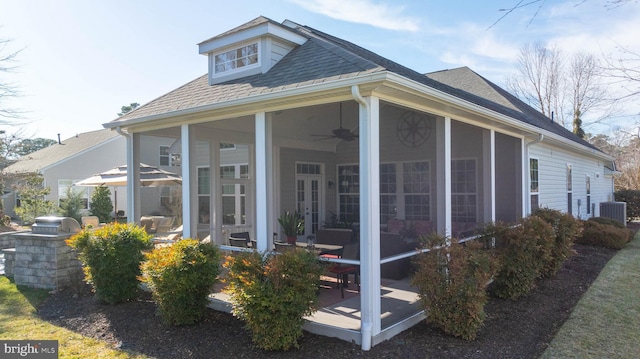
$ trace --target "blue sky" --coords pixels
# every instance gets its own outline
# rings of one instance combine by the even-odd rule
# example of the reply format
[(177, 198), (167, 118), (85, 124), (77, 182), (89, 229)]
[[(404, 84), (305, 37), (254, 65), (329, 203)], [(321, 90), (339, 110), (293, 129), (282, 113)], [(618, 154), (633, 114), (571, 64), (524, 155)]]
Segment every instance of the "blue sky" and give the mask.
[[(505, 77), (514, 72), (519, 50), (524, 44), (537, 41), (547, 45), (557, 45), (567, 53), (584, 50), (599, 54), (615, 54), (617, 45), (621, 45), (640, 53), (640, 5), (636, 0), (615, 9), (605, 6), (608, 1), (562, 0), (544, 0), (514, 12), (492, 26), (505, 13), (498, 10), (516, 5), (520, 0), (470, 1), (337, 0), (211, 1), (114, 0), (104, 1), (68, 0), (0, 0), (0, 38), (11, 39), (9, 50), (23, 49), (18, 58), (18, 71), (9, 75), (0, 73), (0, 81), (10, 81), (19, 86), (22, 96), (1, 104), (25, 111), (26, 124), (21, 127), (23, 137), (67, 138), (79, 133), (102, 128), (102, 124), (116, 118), (121, 106), (133, 102), (145, 103), (205, 73), (207, 59), (198, 53), (198, 43), (262, 15), (278, 22), (288, 19), (350, 41), (420, 72), (467, 66), (500, 85), (504, 85)], [(627, 114), (640, 112), (630, 105), (625, 108)], [(7, 131), (16, 131), (19, 126), (0, 126)], [(636, 121), (638, 117), (626, 116), (624, 121)], [(534, 17), (540, 3), (542, 7)]]

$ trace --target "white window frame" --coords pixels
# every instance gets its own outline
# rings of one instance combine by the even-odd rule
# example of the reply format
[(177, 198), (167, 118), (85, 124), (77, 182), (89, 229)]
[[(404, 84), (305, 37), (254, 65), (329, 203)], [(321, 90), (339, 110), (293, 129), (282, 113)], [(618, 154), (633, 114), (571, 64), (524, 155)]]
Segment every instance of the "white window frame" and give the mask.
[[(261, 41), (251, 41), (242, 43), (235, 47), (230, 49), (228, 48), (224, 50), (213, 53), (210, 57), (212, 78), (215, 78), (225, 76), (259, 67), (261, 67), (262, 60), (261, 45)], [(257, 60), (255, 63), (241, 66), (239, 68), (237, 65), (238, 57), (230, 61), (236, 62), (236, 66), (228, 69), (225, 66), (225, 70), (219, 71), (216, 65), (216, 61), (218, 57), (224, 54), (232, 53), (245, 48), (249, 47), (255, 45), (257, 49), (256, 52)]]
[[(159, 148), (159, 165), (162, 166), (169, 166), (171, 163), (171, 155), (169, 151), (170, 151), (170, 146), (160, 145)], [(166, 153), (163, 153), (163, 149), (166, 149)], [(166, 164), (162, 162), (165, 160)]]
[[(228, 164), (220, 165), (217, 174), (220, 180), (220, 190), (221, 202), (223, 197), (235, 197), (235, 224), (225, 224), (221, 221), (223, 227), (247, 226), (249, 222), (248, 216), (249, 212), (248, 203), (249, 198), (248, 193), (250, 189), (251, 170), (248, 163), (237, 163), (233, 164)], [(220, 170), (224, 167), (234, 167), (235, 178), (223, 178), (221, 175)], [(234, 192), (232, 195), (223, 193), (222, 187), (226, 185), (234, 185)], [(246, 165), (246, 177), (241, 177), (241, 168)], [(244, 198), (244, 214), (242, 203)], [(241, 190), (244, 184), (244, 194)]]
[(573, 207), (573, 172), (572, 165), (569, 163), (567, 163), (566, 168), (566, 182), (567, 204), (567, 212), (572, 215)]
[[(456, 158), (451, 160), (452, 162), (451, 169), (452, 182), (454, 175), (453, 176), (454, 167), (453, 162), (464, 161), (473, 161), (475, 169), (474, 174), (474, 179), (475, 192), (455, 192), (454, 183), (452, 183), (451, 190), (452, 222), (457, 223), (478, 223), (478, 196), (479, 198), (478, 189), (479, 191), (478, 185), (479, 183), (478, 178), (479, 174), (478, 163), (478, 158)], [(474, 211), (475, 215), (475, 219), (470, 222), (466, 218), (462, 221), (458, 218), (456, 213), (454, 213), (454, 207), (455, 207), (453, 199), (454, 196), (463, 196), (467, 198), (474, 197), (475, 199), (475, 207)]]
[[(379, 166), (386, 165), (395, 165), (395, 181), (396, 189), (394, 193), (386, 192), (380, 192), (380, 197), (384, 196), (395, 197), (395, 205), (396, 209), (394, 217), (388, 219), (406, 219), (406, 196), (415, 195), (419, 194), (428, 196), (428, 202), (429, 214), (428, 218), (422, 218), (418, 219), (414, 218), (411, 220), (431, 220), (432, 210), (431, 205), (432, 201), (431, 184), (432, 168), (430, 160), (415, 160), (411, 161), (389, 162), (381, 162)], [(427, 181), (427, 185), (430, 191), (423, 193), (405, 193), (404, 188), (405, 181), (404, 178), (405, 173), (404, 168), (405, 164), (412, 164), (415, 163), (424, 163), (428, 166)], [(358, 167), (358, 164), (338, 164), (336, 171), (336, 180), (338, 188), (337, 193), (338, 214), (341, 219), (343, 214), (341, 210), (342, 205), (341, 200), (341, 196), (359, 196), (359, 191), (354, 191), (352, 185), (348, 186), (352, 189), (347, 192), (343, 191), (345, 186), (340, 181), (340, 167)]]
[(586, 214), (590, 215), (592, 211), (591, 208), (591, 176), (587, 175), (585, 177), (585, 182), (586, 200), (586, 204), (587, 208), (586, 210)]
[[(529, 197), (530, 195), (529, 204), (530, 208), (529, 209), (531, 213), (540, 207), (540, 163), (539, 158), (535, 157), (529, 157)], [(534, 190), (533, 183), (534, 185), (533, 176), (533, 169), (531, 165), (532, 161), (536, 161), (536, 187)], [(537, 197), (537, 207), (533, 209), (533, 201), (531, 200), (533, 197)]]

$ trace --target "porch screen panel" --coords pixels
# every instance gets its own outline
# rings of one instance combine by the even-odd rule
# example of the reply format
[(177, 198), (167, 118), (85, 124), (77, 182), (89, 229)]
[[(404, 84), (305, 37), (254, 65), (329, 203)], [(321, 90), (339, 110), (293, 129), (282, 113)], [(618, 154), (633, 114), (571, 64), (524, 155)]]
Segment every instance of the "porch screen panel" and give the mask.
[(452, 222), (459, 223), (475, 223), (477, 220), (477, 165), (475, 159), (459, 159), (457, 160), (452, 160), (452, 190), (451, 198), (452, 204)]
[(220, 176), (222, 183), (221, 188), (222, 220), (222, 224), (232, 226), (243, 225), (247, 223), (246, 214), (246, 184), (249, 174), (248, 165), (244, 164), (236, 164), (232, 165), (225, 165), (220, 167)]
[(340, 220), (344, 222), (355, 222), (359, 221), (359, 165), (340, 165), (338, 168), (338, 184)]
[(403, 164), (403, 187), (405, 211), (405, 220), (430, 220), (430, 162), (411, 162)]
[(380, 223), (385, 224), (391, 219), (397, 218), (397, 198), (396, 194), (397, 190), (396, 168), (396, 164), (392, 163), (393, 164), (380, 164)]
[(209, 206), (210, 204), (210, 169), (207, 167), (197, 168), (198, 196), (198, 222), (202, 224), (206, 224), (210, 222), (209, 218), (210, 218)]

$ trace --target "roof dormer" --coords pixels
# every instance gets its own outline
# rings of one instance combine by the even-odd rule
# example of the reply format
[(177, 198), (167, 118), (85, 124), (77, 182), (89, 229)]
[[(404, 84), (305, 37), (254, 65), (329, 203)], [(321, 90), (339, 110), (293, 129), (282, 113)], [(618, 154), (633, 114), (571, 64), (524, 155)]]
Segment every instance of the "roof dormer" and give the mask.
[(209, 84), (211, 85), (239, 78), (257, 74), (265, 73), (290, 51), (294, 48), (305, 43), (308, 39), (288, 26), (284, 26), (264, 17), (259, 17), (251, 21), (199, 44), (199, 53), (208, 55), (208, 62)]

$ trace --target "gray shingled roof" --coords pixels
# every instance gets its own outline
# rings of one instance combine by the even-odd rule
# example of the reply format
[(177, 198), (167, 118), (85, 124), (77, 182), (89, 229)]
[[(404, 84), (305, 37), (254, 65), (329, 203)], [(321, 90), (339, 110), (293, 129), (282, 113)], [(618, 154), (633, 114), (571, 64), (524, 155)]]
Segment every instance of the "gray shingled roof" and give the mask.
[[(309, 39), (306, 43), (295, 48), (266, 73), (246, 77), (210, 86), (206, 74), (160, 97), (113, 121), (116, 122), (164, 114), (262, 94), (273, 93), (287, 89), (326, 82), (371, 73), (388, 71), (523, 122), (546, 130), (594, 149), (589, 143), (580, 139), (564, 128), (516, 98), (506, 91), (467, 68), (437, 72), (424, 75), (347, 41), (335, 37), (306, 26), (300, 26), (288, 30), (296, 31)], [(268, 22), (285, 27), (267, 18), (260, 17), (248, 23), (228, 31), (224, 34), (232, 33)]]
[(468, 93), (465, 99), (469, 101), (543, 129), (591, 148), (598, 149), (586, 141), (581, 139), (558, 123), (552, 121), (547, 117), (502, 88), (467, 67), (460, 67), (460, 68), (438, 71), (426, 74), (427, 77)]
[(13, 164), (7, 167), (4, 171), (6, 173), (26, 173), (37, 172), (49, 166), (92, 148), (97, 147), (115, 137), (119, 136), (117, 132), (107, 129), (100, 130), (82, 133), (68, 139), (27, 155), (21, 157)]

